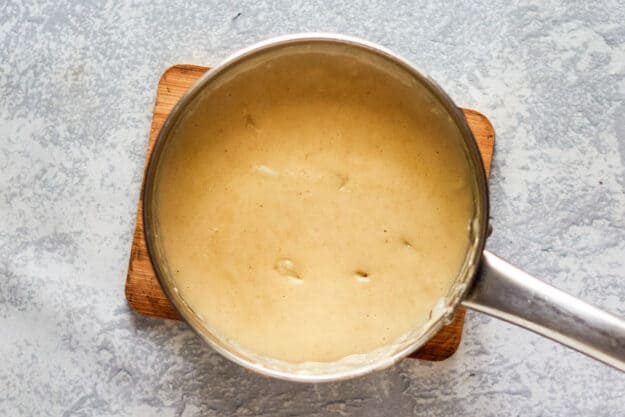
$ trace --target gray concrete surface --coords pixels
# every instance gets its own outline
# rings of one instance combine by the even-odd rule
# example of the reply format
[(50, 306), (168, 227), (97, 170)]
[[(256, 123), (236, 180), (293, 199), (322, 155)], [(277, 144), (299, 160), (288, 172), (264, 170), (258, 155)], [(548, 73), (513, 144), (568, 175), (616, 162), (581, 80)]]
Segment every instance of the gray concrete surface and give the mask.
[(549, 282), (619, 314), (625, 315), (625, 10), (624, 2), (540, 1), (528, 2), (488, 1), (319, 2), (254, 0), (231, 3), (181, 1), (0, 1), (0, 416), (293, 416), (621, 416), (625, 414), (625, 375), (527, 332), (477, 314), (468, 313), (463, 343), (454, 358), (438, 364), (407, 360), (388, 370), (352, 381), (315, 386), (281, 382), (252, 375), (225, 360), (202, 344), (183, 324), (138, 316), (128, 309), (123, 293), (131, 236), (156, 85), (161, 72), (174, 63), (214, 64), (239, 48), (274, 35), (307, 31), (334, 31), (360, 36), (397, 51), (431, 74), (459, 104), (479, 109), (490, 117), (498, 134), (492, 177), (492, 223), (495, 229), (488, 248)]

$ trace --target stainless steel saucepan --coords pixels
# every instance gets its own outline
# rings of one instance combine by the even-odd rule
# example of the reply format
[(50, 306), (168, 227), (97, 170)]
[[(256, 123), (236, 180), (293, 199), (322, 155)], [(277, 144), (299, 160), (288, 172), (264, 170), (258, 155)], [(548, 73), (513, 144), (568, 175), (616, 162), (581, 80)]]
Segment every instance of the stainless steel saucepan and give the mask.
[[(625, 321), (573, 297), (525, 273), (484, 249), (488, 232), (488, 189), (481, 158), (474, 138), (461, 111), (440, 87), (410, 63), (387, 50), (371, 43), (345, 36), (311, 34), (276, 38), (259, 44), (235, 54), (200, 78), (175, 107), (160, 132), (148, 167), (144, 193), (144, 217), (146, 238), (153, 266), (162, 287), (181, 315), (206, 342), (229, 359), (249, 369), (267, 375), (284, 379), (308, 382), (316, 382), (351, 378), (389, 366), (422, 346), (446, 324), (452, 320), (456, 309), (462, 305), (521, 326), (554, 340), (625, 372)], [(407, 338), (374, 355), (357, 355), (346, 360), (329, 363), (290, 364), (248, 353), (232, 342), (219, 337), (206, 328), (176, 291), (158, 235), (158, 219), (155, 213), (155, 197), (158, 184), (160, 161), (167, 151), (169, 142), (176, 140), (175, 128), (187, 112), (201, 101), (217, 82), (254, 67), (258, 63), (268, 63), (274, 57), (286, 54), (306, 53), (310, 51), (331, 55), (349, 54), (364, 62), (404, 74), (412, 80), (411, 85), (416, 94), (431, 96), (459, 131), (463, 141), (457, 145), (463, 147), (473, 174), (472, 185), (475, 197), (475, 218), (471, 229), (472, 239), (463, 268), (447, 295), (444, 305), (433, 311), (431, 319), (423, 329), (417, 329)]]

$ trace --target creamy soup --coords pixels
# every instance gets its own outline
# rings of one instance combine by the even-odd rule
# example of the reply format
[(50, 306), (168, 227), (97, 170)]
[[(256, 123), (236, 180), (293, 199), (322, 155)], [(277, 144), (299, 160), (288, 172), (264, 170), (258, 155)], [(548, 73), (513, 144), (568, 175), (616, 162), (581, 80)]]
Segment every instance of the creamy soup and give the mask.
[(159, 166), (156, 204), (159, 237), (169, 270), (182, 298), (212, 332), (256, 354), (290, 362), (332, 361), (354, 354), (366, 353), (391, 343), (424, 323), (436, 302), (446, 294), (463, 265), (469, 246), (469, 226), (475, 213), (469, 170), (457, 129), (435, 100), (400, 78), (365, 65), (353, 57), (320, 55), (312, 53), (266, 60), (240, 74), (217, 82), (215, 88), (203, 93), (192, 111), (180, 122)]

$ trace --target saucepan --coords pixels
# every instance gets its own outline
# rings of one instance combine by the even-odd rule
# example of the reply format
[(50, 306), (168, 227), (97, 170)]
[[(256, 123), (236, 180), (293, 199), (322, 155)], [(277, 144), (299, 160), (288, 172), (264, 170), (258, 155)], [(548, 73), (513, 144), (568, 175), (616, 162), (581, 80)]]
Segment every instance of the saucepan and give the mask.
[[(350, 378), (390, 366), (422, 346), (446, 324), (451, 321), (457, 308), (463, 306), (515, 324), (547, 337), (625, 372), (625, 321), (553, 287), (525, 273), (485, 249), (486, 240), (489, 234), (489, 209), (488, 188), (481, 157), (473, 135), (462, 113), (443, 89), (412, 64), (386, 49), (372, 43), (346, 36), (321, 34), (306, 34), (275, 38), (253, 46), (235, 54), (200, 78), (173, 109), (160, 132), (148, 167), (144, 191), (144, 211), (145, 233), (151, 259), (157, 276), (164, 291), (186, 321), (208, 344), (229, 359), (249, 369), (265, 375), (294, 381), (317, 382)], [(428, 322), (400, 341), (374, 354), (355, 355), (346, 360), (329, 363), (291, 364), (256, 355), (211, 332), (182, 299), (175, 286), (159, 241), (155, 196), (158, 185), (157, 171), (168, 141), (172, 140), (174, 127), (201, 94), (208, 94), (216, 79), (236, 75), (247, 63), (269, 59), (276, 54), (293, 54), (308, 50), (331, 54), (348, 53), (394, 71), (401, 71), (411, 77), (413, 86), (432, 96), (447, 113), (448, 119), (460, 133), (465, 154), (472, 171), (472, 185), (475, 197), (475, 215), (471, 230), (471, 243), (463, 267), (443, 301), (433, 309)]]

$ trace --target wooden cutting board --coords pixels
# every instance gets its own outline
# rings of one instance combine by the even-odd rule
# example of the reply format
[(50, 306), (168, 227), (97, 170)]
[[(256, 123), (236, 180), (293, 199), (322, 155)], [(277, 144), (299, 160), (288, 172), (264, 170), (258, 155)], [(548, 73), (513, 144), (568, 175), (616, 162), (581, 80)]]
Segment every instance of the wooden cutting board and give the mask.
[[(144, 235), (143, 212), (143, 202), (140, 197), (138, 208), (129, 263), (125, 292), (129, 305), (138, 312), (146, 315), (179, 320), (181, 318), (162, 290), (155, 276), (148, 254)], [(154, 112), (147, 149), (146, 167), (159, 131), (173, 107), (187, 90), (209, 68), (190, 65), (175, 65), (167, 70), (162, 76), (158, 84)], [(464, 321), (465, 312), (464, 308), (458, 308), (453, 322), (444, 328), (420, 349), (411, 356), (419, 359), (435, 361), (446, 359), (455, 352), (460, 343)], [(491, 122), (482, 114), (472, 109), (462, 109), (477, 141), (487, 174), (489, 174), (495, 138), (495, 134)]]

